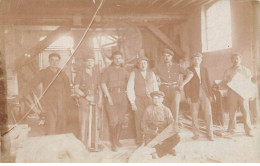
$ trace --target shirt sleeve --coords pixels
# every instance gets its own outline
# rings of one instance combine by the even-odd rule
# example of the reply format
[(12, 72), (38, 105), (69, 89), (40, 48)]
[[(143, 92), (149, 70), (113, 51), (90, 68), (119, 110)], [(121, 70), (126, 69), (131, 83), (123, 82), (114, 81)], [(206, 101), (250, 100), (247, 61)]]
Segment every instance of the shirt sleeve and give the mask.
[(185, 75), (192, 74), (192, 73), (189, 69), (185, 69), (185, 68), (179, 65), (178, 64), (178, 69), (181, 74)]
[(246, 76), (249, 80), (250, 79), (252, 78), (252, 74), (250, 70), (246, 68)]
[(153, 82), (153, 87), (154, 91), (159, 91), (158, 83), (157, 80), (156, 76), (154, 72), (152, 72)]
[(127, 95), (130, 102), (131, 103), (135, 103), (135, 97), (136, 99), (134, 87), (135, 73), (133, 72), (132, 71), (129, 77), (129, 79), (127, 85)]
[(74, 83), (75, 85), (80, 84), (81, 72), (79, 70), (76, 75)]

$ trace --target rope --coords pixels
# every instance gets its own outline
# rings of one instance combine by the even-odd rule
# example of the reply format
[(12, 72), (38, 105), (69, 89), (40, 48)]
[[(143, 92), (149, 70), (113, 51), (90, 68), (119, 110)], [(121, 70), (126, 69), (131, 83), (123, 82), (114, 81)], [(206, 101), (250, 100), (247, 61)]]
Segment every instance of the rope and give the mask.
[[(46, 88), (42, 94), (40, 95), (39, 100), (41, 99), (51, 85), (56, 79), (62, 70), (64, 68), (74, 55), (77, 50), (86, 36), (86, 35), (96, 16), (102, 5), (104, 1), (105, 0), (101, 0), (101, 1), (97, 9), (92, 17), (90, 22), (85, 31), (81, 39), (76, 47), (74, 51), (70, 57), (66, 62), (61, 68), (61, 70), (59, 70), (50, 83)], [(3, 136), (8, 133), (16, 127), (17, 127), (17, 125), (23, 121), (36, 105), (35, 101), (33, 105), (29, 110), (15, 125), (10, 129), (1, 135), (2, 136)]]

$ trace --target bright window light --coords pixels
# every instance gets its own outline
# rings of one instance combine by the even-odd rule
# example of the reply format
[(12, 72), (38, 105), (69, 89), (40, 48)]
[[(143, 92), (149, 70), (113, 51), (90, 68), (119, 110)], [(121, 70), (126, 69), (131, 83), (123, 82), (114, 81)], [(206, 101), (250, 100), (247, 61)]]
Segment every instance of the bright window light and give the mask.
[[(69, 49), (73, 48), (74, 44), (73, 38), (71, 36), (67, 36), (66, 35), (62, 36), (59, 38), (48, 47), (49, 48), (69, 48)], [(44, 40), (46, 37), (47, 36), (44, 36), (40, 38), (40, 41)]]
[(232, 46), (231, 24), (230, 4), (230, 0), (220, 0), (218, 1), (208, 8), (204, 8), (202, 11), (201, 16), (202, 24), (201, 28), (202, 32), (202, 51), (204, 52), (213, 51), (231, 48)]

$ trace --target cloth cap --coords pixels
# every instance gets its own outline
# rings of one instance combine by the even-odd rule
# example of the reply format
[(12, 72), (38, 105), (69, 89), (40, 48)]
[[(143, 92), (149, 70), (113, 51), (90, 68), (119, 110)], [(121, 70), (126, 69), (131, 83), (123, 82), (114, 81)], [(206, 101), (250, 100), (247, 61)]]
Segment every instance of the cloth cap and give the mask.
[(202, 54), (199, 52), (194, 53), (192, 54), (191, 58), (198, 57), (202, 58)]
[(153, 97), (155, 96), (164, 97), (165, 96), (164, 92), (160, 91), (155, 91), (150, 94), (152, 98)]
[(88, 55), (84, 57), (84, 59), (85, 61), (89, 59), (95, 59), (94, 55)]
[(163, 50), (163, 53), (167, 53), (173, 56), (174, 56), (174, 52), (170, 49), (166, 48)]
[(138, 58), (138, 63), (142, 60), (144, 60), (148, 62), (149, 62), (149, 59), (147, 57), (143, 56)]

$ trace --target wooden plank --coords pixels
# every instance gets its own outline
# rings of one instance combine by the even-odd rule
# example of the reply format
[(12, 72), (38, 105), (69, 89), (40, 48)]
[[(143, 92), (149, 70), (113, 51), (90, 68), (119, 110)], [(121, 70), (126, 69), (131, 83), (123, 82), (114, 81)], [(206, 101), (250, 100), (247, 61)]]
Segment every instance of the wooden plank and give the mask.
[(161, 30), (156, 27), (152, 25), (147, 25), (149, 26), (146, 26), (150, 31), (164, 43), (174, 51), (177, 55), (178, 56), (181, 58), (185, 57), (184, 56), (184, 51), (178, 46), (173, 42), (172, 41), (172, 40), (165, 35)]
[[(16, 63), (16, 68), (17, 70), (24, 65), (30, 63), (35, 57), (52, 43), (56, 40), (61, 36), (65, 34), (69, 31), (71, 27), (69, 26), (58, 27), (55, 31), (50, 32), (48, 36), (43, 40), (39, 42), (33, 47), (25, 52), (17, 58)], [(27, 60), (24, 55), (27, 54), (31, 55), (31, 57)]]

